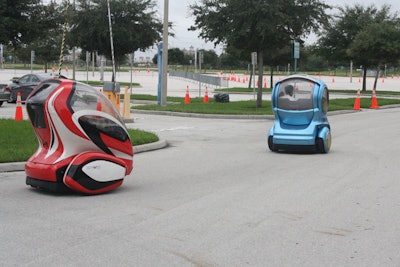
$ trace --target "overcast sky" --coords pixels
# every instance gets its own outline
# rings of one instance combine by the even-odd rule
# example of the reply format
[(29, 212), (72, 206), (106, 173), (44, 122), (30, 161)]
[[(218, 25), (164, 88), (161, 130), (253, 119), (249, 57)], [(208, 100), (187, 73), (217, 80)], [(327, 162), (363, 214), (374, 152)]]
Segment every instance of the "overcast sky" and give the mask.
[[(198, 37), (198, 32), (188, 31), (187, 29), (194, 24), (194, 19), (190, 15), (189, 8), (189, 4), (196, 2), (193, 0), (185, 1), (181, 0), (169, 0), (169, 19), (173, 24), (173, 31), (175, 34), (175, 38), (169, 37), (169, 48), (189, 49), (190, 45), (197, 49), (215, 49), (218, 54), (221, 52), (221, 47), (214, 48), (213, 43), (207, 43)], [(332, 6), (343, 6), (348, 5), (352, 6), (357, 3), (366, 6), (374, 4), (379, 8), (384, 4), (390, 5), (394, 11), (400, 12), (400, 0), (385, 0), (381, 1), (367, 0), (359, 1), (361, 0), (327, 0), (326, 3)], [(158, 7), (158, 14), (161, 20), (163, 19), (164, 11), (164, 0), (156, 0)], [(156, 49), (149, 49), (146, 53), (138, 52), (135, 55), (136, 58), (140, 56), (148, 56), (153, 57), (155, 53), (157, 53)], [(252, 0), (244, 0), (248, 2)]]

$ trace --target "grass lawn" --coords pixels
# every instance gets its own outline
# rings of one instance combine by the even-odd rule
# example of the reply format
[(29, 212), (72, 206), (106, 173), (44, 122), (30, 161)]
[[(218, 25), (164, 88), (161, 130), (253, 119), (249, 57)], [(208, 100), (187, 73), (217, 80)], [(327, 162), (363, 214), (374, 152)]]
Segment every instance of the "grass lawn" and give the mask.
[[(247, 115), (273, 115), (271, 102), (266, 100), (262, 102), (262, 107), (257, 109), (255, 100), (245, 101), (235, 101), (227, 103), (217, 103), (211, 98), (209, 99), (209, 103), (203, 103), (203, 98), (191, 98), (191, 104), (184, 104), (184, 98), (167, 98), (168, 101), (174, 102), (165, 106), (161, 106), (154, 104), (135, 106), (132, 109), (145, 110), (153, 110), (177, 112), (192, 113), (215, 114)], [(354, 104), (355, 98), (347, 98), (343, 99), (331, 99), (329, 103), (329, 111), (346, 110), (352, 110)], [(377, 100), (380, 106), (395, 104), (400, 104), (400, 99), (397, 99), (378, 97)], [(371, 98), (360, 98), (360, 104), (361, 108), (366, 109), (371, 105)], [(146, 100), (156, 100), (156, 97), (148, 96)], [(134, 99), (136, 99), (136, 95), (134, 95)]]
[[(191, 98), (191, 104), (184, 104), (184, 97), (168, 97), (167, 100), (169, 104), (163, 107), (156, 104), (135, 106), (134, 109), (149, 110), (156, 110), (176, 112), (214, 114), (251, 115), (273, 115), (272, 111), (271, 102), (266, 100), (262, 102), (262, 108), (256, 108), (256, 101), (237, 101), (226, 103), (217, 103), (211, 96), (208, 103), (203, 103), (203, 98)], [(11, 119), (0, 119), (0, 145), (2, 149), (2, 153), (0, 153), (0, 163), (7, 162), (11, 162), (26, 161), (35, 152), (38, 147), (38, 142), (29, 121), (15, 121)], [(158, 136), (152, 133), (134, 129), (128, 129), (132, 142), (133, 146), (159, 141)], [(343, 99), (331, 99), (329, 105), (329, 111), (346, 110), (352, 110), (354, 105), (355, 97)], [(379, 106), (395, 104), (400, 104), (400, 99), (384, 98), (385, 93), (378, 95), (377, 99)], [(157, 96), (141, 95), (131, 95), (133, 100), (144, 100), (157, 101)], [(360, 100), (362, 109), (367, 109), (371, 105), (371, 101), (370, 97), (362, 97)]]
[[(0, 145), (2, 152), (0, 155), (0, 163), (9, 162), (19, 162), (28, 160), (31, 155), (35, 152), (38, 147), (38, 142), (29, 120), (15, 121), (11, 119), (0, 119)], [(155, 142), (159, 140), (158, 136), (156, 134), (134, 129), (128, 129), (131, 139), (131, 141), (133, 146)]]

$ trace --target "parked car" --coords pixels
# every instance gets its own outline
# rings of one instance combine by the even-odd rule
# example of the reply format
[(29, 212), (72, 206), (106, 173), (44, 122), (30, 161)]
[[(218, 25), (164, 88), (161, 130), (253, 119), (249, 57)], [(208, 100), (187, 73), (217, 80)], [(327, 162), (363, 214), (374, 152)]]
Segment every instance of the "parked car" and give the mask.
[(10, 91), (5, 89), (7, 85), (5, 84), (0, 84), (0, 105), (1, 107), (4, 101), (8, 101), (10, 97)]
[[(38, 73), (34, 74), (27, 74), (17, 79), (13, 79), (11, 83), (6, 86), (5, 90), (10, 92), (10, 95), (8, 101), (10, 103), (15, 103), (17, 99), (18, 92), (22, 93), (21, 94), (21, 101), (25, 101), (26, 99), (35, 87), (42, 81), (53, 78), (58, 78), (56, 74), (50, 73)], [(61, 78), (67, 78), (63, 76), (62, 76)]]

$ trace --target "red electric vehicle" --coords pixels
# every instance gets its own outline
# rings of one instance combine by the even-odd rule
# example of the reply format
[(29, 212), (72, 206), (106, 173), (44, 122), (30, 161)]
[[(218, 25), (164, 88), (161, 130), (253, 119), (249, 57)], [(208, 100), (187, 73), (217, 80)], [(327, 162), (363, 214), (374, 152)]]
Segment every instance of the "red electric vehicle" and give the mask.
[(133, 149), (130, 138), (124, 123), (114, 105), (102, 94), (96, 89), (84, 84), (75, 81), (63, 79), (51, 79), (42, 82), (33, 90), (26, 102), (27, 111), (39, 143), (39, 147), (27, 162), (25, 166), (26, 176), (26, 184), (38, 188), (57, 192), (74, 191), (86, 194), (97, 194), (107, 192), (120, 186), (126, 176), (130, 174), (133, 168)]

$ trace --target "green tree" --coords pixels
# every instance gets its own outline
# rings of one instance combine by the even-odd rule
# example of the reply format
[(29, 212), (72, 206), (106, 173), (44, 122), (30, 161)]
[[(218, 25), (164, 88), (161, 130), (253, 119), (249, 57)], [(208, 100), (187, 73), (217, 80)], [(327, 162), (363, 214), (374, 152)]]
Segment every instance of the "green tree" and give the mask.
[[(178, 48), (169, 48), (168, 51), (168, 64), (173, 65), (182, 65), (187, 64), (185, 61), (185, 56), (182, 50)], [(157, 64), (158, 60), (158, 54), (155, 54), (153, 57), (152, 62), (155, 64)]]
[(327, 60), (320, 55), (319, 54), (314, 44), (309, 46), (306, 46), (302, 48), (301, 52), (301, 56), (299, 62), (300, 68), (305, 71), (311, 71), (320, 72), (328, 68)]
[[(376, 69), (376, 73), (374, 85), (374, 90), (376, 88), (380, 70), (384, 64), (397, 63), (400, 56), (400, 25), (399, 21), (382, 21), (384, 22), (370, 24), (357, 34), (354, 40), (349, 47), (348, 54), (357, 60), (360, 64), (364, 66), (364, 81), (366, 76), (366, 70), (368, 66), (374, 67)], [(366, 90), (364, 82), (363, 84), (363, 90)]]
[(44, 65), (45, 73), (49, 67), (49, 63), (54, 62), (58, 62), (60, 55), (61, 48), (62, 44), (63, 26), (67, 19), (67, 9), (65, 5), (58, 5), (54, 2), (50, 2), (48, 5), (44, 6), (42, 11), (45, 18), (46, 16), (46, 27), (42, 29), (46, 32), (46, 35), (40, 38), (35, 39), (35, 40), (28, 44), (24, 50), (35, 51), (35, 62), (40, 63)]
[(0, 3), (0, 42), (9, 47), (13, 50), (15, 55), (16, 50), (29, 44), (32, 42), (41, 38), (45, 38), (47, 34), (47, 30), (53, 26), (47, 13), (48, 9), (46, 5), (42, 4), (42, 1), (38, 0), (20, 0), (8, 1), (2, 0)]
[(216, 68), (217, 65), (218, 67), (219, 58), (215, 51), (213, 50), (207, 50), (201, 49), (203, 50), (198, 50), (203, 52), (203, 57), (202, 68), (203, 70), (207, 69), (211, 69)]
[(318, 50), (321, 55), (329, 61), (331, 65), (341, 65), (348, 64), (352, 59), (356, 65), (363, 65), (363, 83), (362, 90), (366, 91), (366, 76), (368, 68), (373, 67), (379, 69), (380, 64), (392, 62), (393, 59), (398, 59), (400, 50), (398, 45), (399, 27), (399, 21), (397, 13), (391, 14), (391, 6), (385, 5), (380, 9), (373, 5), (367, 7), (357, 4), (353, 6), (346, 6), (343, 8), (339, 8), (339, 14), (332, 18), (331, 22), (325, 26), (317, 43)]
[(178, 48), (170, 48), (172, 49), (168, 49), (168, 64), (173, 65), (183, 65), (185, 64), (184, 59), (185, 59), (184, 54), (182, 50)]
[(200, 30), (200, 37), (215, 44), (224, 43), (227, 47), (231, 46), (250, 55), (251, 52), (258, 52), (259, 85), (257, 93), (257, 107), (262, 107), (262, 86), (264, 62), (264, 57), (268, 54), (273, 55), (280, 51), (281, 47), (289, 44), (293, 39), (302, 42), (302, 38), (308, 35), (312, 30), (318, 31), (319, 27), (326, 22), (327, 17), (325, 10), (329, 6), (317, 0), (301, 0), (303, 1), (291, 0), (284, 1), (278, 0), (271, 0), (267, 1), (263, 0), (248, 1), (238, 0), (203, 0), (198, 4), (194, 4), (190, 6), (191, 12), (195, 17), (195, 25), (190, 28), (192, 30)]
[(219, 58), (220, 60), (221, 68), (227, 69), (231, 71), (232, 70), (239, 68), (243, 68), (247, 67), (247, 64), (249, 60), (248, 59), (246, 63), (245, 61), (239, 59), (238, 57), (233, 55), (227, 51), (223, 53), (222, 53)]
[[(110, 2), (110, 6), (112, 23), (114, 50), (114, 55), (117, 62), (123, 60), (125, 54), (131, 53), (139, 50), (144, 51), (158, 41), (161, 40), (162, 28), (162, 22), (156, 17), (155, 2), (152, 0), (116, 0)], [(78, 0), (78, 4), (70, 21), (71, 25), (70, 35), (68, 43), (73, 46), (77, 46), (86, 51), (96, 51), (100, 54), (105, 56), (111, 59), (111, 52), (110, 35), (107, 8), (107, 1), (103, 0)]]

